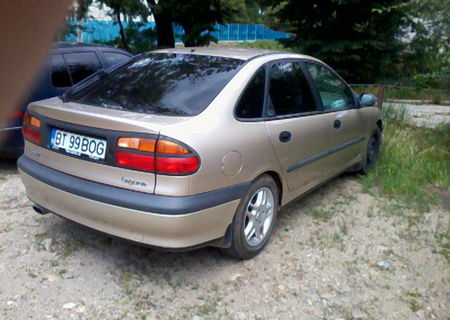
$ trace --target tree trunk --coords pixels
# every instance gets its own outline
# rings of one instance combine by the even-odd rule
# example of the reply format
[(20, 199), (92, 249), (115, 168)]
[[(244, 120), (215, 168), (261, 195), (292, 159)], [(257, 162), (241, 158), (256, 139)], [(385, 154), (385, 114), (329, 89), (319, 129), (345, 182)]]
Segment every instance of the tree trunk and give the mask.
[(147, 0), (148, 5), (153, 15), (155, 22), (157, 34), (157, 46), (161, 48), (175, 48), (175, 42), (172, 23), (172, 18), (170, 13), (164, 12), (157, 7), (161, 5), (158, 5), (155, 0)]
[(162, 47), (173, 48), (175, 47), (175, 41), (173, 31), (172, 21), (170, 16), (166, 14), (154, 14), (155, 22), (157, 33), (157, 43), (158, 47)]
[(184, 30), (184, 35), (183, 40), (185, 47), (197, 47), (198, 45), (197, 39), (196, 38), (194, 34), (193, 36), (191, 25), (183, 24), (182, 25), (182, 26)]
[(120, 15), (120, 11), (118, 11), (116, 12), (116, 16), (120, 29), (120, 33), (121, 39), (125, 50), (130, 51), (130, 49), (126, 40), (126, 38), (123, 26)]

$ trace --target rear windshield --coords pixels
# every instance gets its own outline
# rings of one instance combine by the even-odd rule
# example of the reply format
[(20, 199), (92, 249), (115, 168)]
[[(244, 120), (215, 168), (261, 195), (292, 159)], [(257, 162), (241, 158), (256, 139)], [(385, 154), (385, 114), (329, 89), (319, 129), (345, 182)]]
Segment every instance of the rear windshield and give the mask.
[(101, 77), (96, 81), (77, 92), (76, 87), (64, 97), (66, 101), (72, 101), (106, 108), (150, 114), (185, 116), (192, 116), (198, 114), (204, 110), (237, 72), (244, 61), (235, 59), (220, 57), (184, 54), (160, 53), (147, 53), (134, 58), (124, 65)]

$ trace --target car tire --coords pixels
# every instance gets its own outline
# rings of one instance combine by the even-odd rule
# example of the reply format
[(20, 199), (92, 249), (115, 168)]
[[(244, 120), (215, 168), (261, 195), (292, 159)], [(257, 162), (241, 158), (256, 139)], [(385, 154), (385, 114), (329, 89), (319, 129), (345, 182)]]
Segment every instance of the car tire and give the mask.
[(222, 249), (227, 254), (239, 259), (248, 259), (257, 255), (265, 246), (268, 242), (275, 225), (278, 207), (278, 189), (274, 180), (268, 175), (263, 175), (254, 181), (251, 185), (246, 195), (242, 200), (235, 214), (231, 227), (231, 247)]
[(359, 172), (362, 174), (366, 174), (372, 170), (375, 166), (378, 160), (381, 144), (381, 139), (382, 135), (381, 130), (377, 127), (372, 133), (367, 144), (366, 149), (362, 161), (360, 165)]

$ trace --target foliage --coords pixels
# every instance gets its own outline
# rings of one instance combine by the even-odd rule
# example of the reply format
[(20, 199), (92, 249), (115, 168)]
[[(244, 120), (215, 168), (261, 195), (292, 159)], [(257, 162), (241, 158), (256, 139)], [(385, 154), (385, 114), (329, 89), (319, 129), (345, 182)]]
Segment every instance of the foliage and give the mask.
[(257, 0), (236, 0), (233, 6), (236, 9), (234, 14), (228, 17), (226, 20), (227, 23), (233, 23), (256, 24), (262, 24), (269, 25), (272, 20), (272, 18), (268, 15), (266, 13), (269, 8), (263, 1)]
[(281, 43), (271, 40), (259, 40), (255, 41), (243, 42), (239, 44), (240, 47), (249, 48), (254, 48), (272, 50), (280, 51), (281, 50), (289, 50), (288, 48), (284, 47)]
[(450, 88), (450, 61), (449, 46), (450, 16), (450, 0), (413, 0), (407, 12), (407, 16), (408, 22), (406, 30), (410, 36), (405, 41), (405, 47), (400, 56), (397, 63), (393, 66), (392, 70), (396, 75), (400, 75), (400, 81), (407, 84), (423, 88), (427, 87), (445, 89)]
[(378, 165), (364, 179), (365, 187), (370, 188), (377, 187), (385, 194), (404, 201), (422, 211), (428, 210), (430, 206), (438, 201), (435, 190), (439, 190), (443, 193), (448, 191), (450, 187), (450, 124), (435, 129), (421, 128), (408, 125), (403, 121), (404, 111), (391, 108), (384, 108), (385, 131), (383, 133), (383, 142)]
[(170, 11), (174, 23), (180, 24), (183, 28), (185, 32), (182, 39), (186, 47), (197, 46), (202, 46), (209, 45), (210, 41), (218, 42), (209, 32), (215, 31), (214, 26), (217, 23), (224, 23), (226, 19), (236, 13), (241, 8), (243, 4), (241, 0), (193, 0), (180, 2), (175, 0), (160, 0), (161, 5), (166, 11)]
[[(430, 101), (434, 104), (439, 104), (444, 101), (450, 101), (450, 92), (444, 90), (432, 89), (428, 89), (409, 87), (396, 87), (386, 86), (384, 96), (385, 100), (394, 99), (414, 100), (425, 101)], [(379, 88), (376, 86), (364, 86), (362, 87), (358, 86), (353, 88), (358, 94), (365, 93), (372, 93), (377, 97)]]
[(126, 16), (130, 20), (137, 17), (141, 17), (149, 11), (147, 9), (140, 0), (99, 0), (100, 3), (105, 5), (112, 9), (110, 14), (117, 24), (119, 24), (120, 30), (121, 45), (120, 46), (129, 51), (131, 50), (126, 36), (125, 29), (122, 22), (122, 16)]
[[(76, 0), (73, 4), (69, 9), (66, 18), (65, 24), (61, 31), (57, 34), (57, 39), (60, 40), (64, 39), (68, 35), (77, 35), (77, 32), (82, 32), (84, 29), (81, 23), (83, 19), (87, 17), (89, 6), (92, 4), (93, 0)], [(76, 26), (71, 22), (76, 21)]]
[[(156, 49), (156, 31), (152, 28), (145, 28), (142, 23), (129, 23), (125, 30), (124, 30), (126, 38), (128, 41), (128, 51), (134, 54), (145, 52)], [(111, 41), (94, 41), (95, 43), (99, 43), (108, 45), (124, 49), (126, 49), (123, 45), (122, 37), (117, 37)]]
[(402, 47), (398, 37), (401, 27), (406, 21), (405, 5), (411, 0), (394, 0), (387, 2), (383, 0), (366, 1), (362, 0), (289, 0), (280, 5), (279, 1), (269, 0), (271, 4), (280, 6), (275, 14), (281, 23), (285, 22), (289, 32), (293, 33), (293, 38), (285, 40), (285, 44), (297, 50), (320, 58), (328, 63), (351, 82), (358, 81), (373, 81), (384, 76), (385, 67), (396, 57)]

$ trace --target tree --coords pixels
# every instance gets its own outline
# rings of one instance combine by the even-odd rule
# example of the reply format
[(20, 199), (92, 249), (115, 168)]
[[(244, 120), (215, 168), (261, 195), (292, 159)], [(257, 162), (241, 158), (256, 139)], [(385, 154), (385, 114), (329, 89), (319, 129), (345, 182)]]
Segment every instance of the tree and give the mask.
[(259, 24), (264, 24), (269, 26), (272, 21), (272, 17), (266, 14), (268, 9), (270, 9), (269, 6), (260, 0), (238, 0), (234, 5), (235, 13), (226, 19), (226, 22), (231, 23)]
[[(93, 0), (78, 0), (74, 1), (73, 5), (70, 7), (66, 17), (65, 25), (62, 29), (57, 36), (57, 40), (62, 40), (68, 35), (75, 35), (78, 42), (81, 37), (81, 35), (84, 29), (82, 24), (83, 20), (87, 18), (89, 7), (92, 4)], [(77, 23), (74, 26), (73, 22)]]
[(417, 86), (447, 89), (450, 84), (450, 64), (449, 43), (450, 21), (450, 0), (414, 0), (409, 11), (409, 24), (407, 29), (410, 35), (406, 42), (406, 47), (402, 54), (397, 69), (401, 69), (404, 77), (412, 80), (413, 84)]
[(287, 27), (293, 35), (292, 39), (285, 40), (286, 45), (290, 46), (300, 51), (320, 58), (329, 64), (342, 74), (350, 81), (373, 81), (385, 77), (384, 71), (389, 64), (398, 54), (402, 47), (400, 27), (406, 24), (406, 8), (411, 0), (374, 0), (370, 1), (364, 0), (291, 0), (281, 3), (275, 0), (267, 0), (270, 4), (279, 6), (275, 14), (279, 22)]
[(175, 41), (173, 29), (173, 20), (169, 4), (168, 6), (165, 0), (159, 0), (158, 2), (155, 0), (146, 0), (151, 13), (153, 16), (155, 21), (157, 36), (157, 47), (166, 47), (171, 48), (175, 47)]
[(215, 31), (214, 26), (217, 23), (224, 23), (225, 19), (233, 14), (239, 4), (238, 0), (232, 1), (234, 0), (193, 0), (180, 2), (175, 0), (163, 0), (162, 3), (167, 6), (167, 10), (172, 12), (173, 21), (181, 25), (184, 30), (184, 34), (182, 38), (186, 47), (201, 46), (207, 45), (212, 41), (218, 41), (209, 33)]
[(112, 18), (116, 21), (119, 26), (119, 30), (123, 48), (130, 51), (130, 47), (127, 40), (126, 35), (125, 28), (123, 24), (122, 17), (126, 17), (130, 20), (136, 17), (146, 17), (148, 10), (143, 3), (139, 0), (99, 0), (99, 2), (107, 6), (111, 9), (111, 14)]

